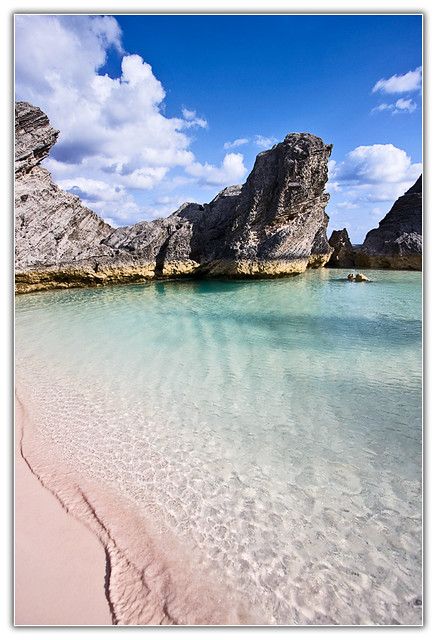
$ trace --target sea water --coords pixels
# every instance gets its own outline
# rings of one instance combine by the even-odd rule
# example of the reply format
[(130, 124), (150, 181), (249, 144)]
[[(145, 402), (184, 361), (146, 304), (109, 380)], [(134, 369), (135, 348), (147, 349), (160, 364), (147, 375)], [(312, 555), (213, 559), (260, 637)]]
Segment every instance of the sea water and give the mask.
[(421, 273), (369, 270), (370, 283), (351, 283), (346, 280), (347, 271), (322, 269), (286, 279), (247, 281), (172, 281), (91, 289), (64, 290), (21, 295), (16, 300), (16, 377), (40, 434), (56, 444), (63, 456), (80, 464), (82, 471), (131, 498), (146, 514), (151, 504), (185, 545), (195, 547), (229, 584), (262, 613), (262, 620), (282, 624), (419, 624), (421, 620), (422, 579), (421, 568)]

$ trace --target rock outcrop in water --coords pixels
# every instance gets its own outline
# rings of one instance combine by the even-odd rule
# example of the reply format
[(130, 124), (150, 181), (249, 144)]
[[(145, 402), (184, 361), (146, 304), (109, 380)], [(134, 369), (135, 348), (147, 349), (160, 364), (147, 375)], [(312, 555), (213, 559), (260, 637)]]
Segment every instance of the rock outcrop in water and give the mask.
[(334, 230), (329, 239), (329, 243), (333, 249), (333, 252), (327, 264), (330, 267), (351, 267), (355, 265), (354, 258), (354, 250), (347, 231), (346, 228), (339, 230)]
[(79, 198), (58, 188), (52, 181), (49, 172), (39, 165), (56, 141), (58, 134), (50, 125), (47, 117), (39, 108), (20, 101), (16, 105), (16, 285), (18, 292), (55, 287), (82, 286), (126, 281), (135, 282), (157, 277), (206, 276), (257, 277), (293, 274), (325, 265), (332, 252), (326, 237), (328, 218), (324, 210), (329, 198), (324, 190), (327, 179), (327, 163), (332, 147), (313, 135), (306, 133), (292, 133), (271, 149), (258, 155), (253, 169), (244, 185), (225, 188), (208, 204), (187, 203), (167, 218), (114, 229), (81, 203)]
[(422, 176), (420, 176), (414, 185), (402, 196), (398, 198), (391, 209), (381, 221), (379, 227), (368, 232), (362, 245), (353, 246), (350, 242), (346, 229), (332, 232), (329, 242), (333, 249), (333, 253), (328, 263), (329, 266), (344, 267), (356, 266), (358, 267), (421, 270), (422, 264)]

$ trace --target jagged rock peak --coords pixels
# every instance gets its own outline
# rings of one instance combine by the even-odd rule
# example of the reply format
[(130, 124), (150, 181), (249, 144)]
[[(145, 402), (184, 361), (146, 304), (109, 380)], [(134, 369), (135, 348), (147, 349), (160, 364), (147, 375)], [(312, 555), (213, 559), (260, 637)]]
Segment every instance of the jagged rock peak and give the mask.
[(327, 266), (346, 267), (358, 267), (421, 270), (422, 261), (422, 176), (420, 176), (411, 188), (407, 190), (405, 194), (398, 198), (390, 210), (380, 222), (378, 228), (369, 231), (362, 245), (352, 246), (345, 229), (333, 232), (329, 241), (334, 251)]
[(379, 261), (392, 262), (393, 268), (406, 268), (417, 269), (421, 268), (422, 244), (422, 176), (420, 176), (415, 183), (405, 194), (398, 198), (390, 210), (380, 222), (378, 228), (370, 230), (367, 234), (362, 247), (362, 253), (369, 256), (369, 261), (376, 266)]
[(354, 266), (354, 251), (346, 227), (341, 230), (334, 230), (329, 239), (329, 243), (333, 248), (333, 252), (328, 262), (327, 266), (334, 267), (350, 267)]
[(58, 138), (59, 132), (50, 125), (47, 115), (38, 108), (26, 102), (15, 102), (15, 173), (18, 174), (26, 172), (39, 163), (48, 156), (50, 150)]

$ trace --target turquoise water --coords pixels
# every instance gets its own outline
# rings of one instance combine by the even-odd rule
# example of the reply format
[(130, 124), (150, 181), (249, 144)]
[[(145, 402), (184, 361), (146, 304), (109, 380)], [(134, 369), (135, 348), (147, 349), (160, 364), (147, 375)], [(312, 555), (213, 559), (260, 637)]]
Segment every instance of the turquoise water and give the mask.
[(370, 283), (345, 282), (347, 271), (323, 269), (285, 280), (153, 282), (143, 285), (35, 293), (16, 298), (16, 382), (29, 402), (39, 431), (88, 474), (117, 488), (146, 512), (151, 505), (183, 542), (200, 550), (207, 564), (218, 569), (224, 580), (262, 612), (265, 620), (278, 623), (417, 624), (421, 621), (421, 533), (421, 274), (412, 272), (369, 271)]

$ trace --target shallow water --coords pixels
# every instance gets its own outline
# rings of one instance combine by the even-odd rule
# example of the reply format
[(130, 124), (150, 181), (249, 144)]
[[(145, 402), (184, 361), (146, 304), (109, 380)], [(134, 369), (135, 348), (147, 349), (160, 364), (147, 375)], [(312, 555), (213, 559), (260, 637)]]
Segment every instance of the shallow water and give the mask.
[(200, 549), (206, 565), (218, 569), (222, 579), (259, 610), (261, 621), (289, 624), (417, 624), (421, 622), (421, 477), (421, 273), (368, 270), (372, 283), (345, 282), (346, 271), (321, 269), (294, 278), (259, 281), (209, 281), (163, 282), (110, 288), (46, 292), (19, 296), (16, 305), (16, 381), (30, 403), (38, 432), (90, 476), (106, 482), (135, 501), (144, 512), (162, 518), (187, 546)]

